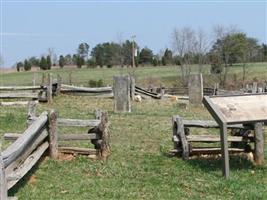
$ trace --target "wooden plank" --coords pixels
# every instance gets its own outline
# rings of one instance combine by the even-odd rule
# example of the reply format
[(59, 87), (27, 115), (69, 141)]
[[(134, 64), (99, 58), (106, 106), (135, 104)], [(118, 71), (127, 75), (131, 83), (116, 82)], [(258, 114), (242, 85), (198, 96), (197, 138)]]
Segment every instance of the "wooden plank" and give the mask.
[(20, 98), (25, 98), (34, 99), (38, 99), (38, 93), (21, 93), (15, 92), (17, 93), (0, 93), (0, 97), (1, 99), (5, 99)]
[(52, 159), (57, 159), (58, 157), (58, 142), (57, 125), (57, 115), (55, 111), (51, 109), (48, 115), (48, 132), (49, 138), (48, 136), (49, 142), (49, 154)]
[(264, 163), (264, 137), (263, 124), (261, 123), (255, 123), (255, 145), (254, 160), (257, 165), (263, 165)]
[(24, 90), (40, 90), (43, 88), (40, 86), (0, 86), (0, 91), (9, 91)]
[(217, 97), (215, 96), (210, 98), (210, 101), (214, 104), (224, 118), (227, 123), (227, 124), (246, 123), (262, 122), (267, 121), (267, 94), (265, 93), (261, 93), (259, 94), (243, 95), (225, 96), (221, 97)]
[(185, 161), (186, 160), (189, 158), (189, 147), (188, 142), (185, 135), (183, 121), (181, 117), (180, 117), (176, 119), (177, 127), (177, 135), (181, 142), (183, 152), (182, 150), (182, 157)]
[(13, 175), (18, 177), (18, 179), (12, 180), (8, 182), (8, 189), (12, 188), (16, 183), (28, 173), (41, 157), (48, 148), (49, 146), (48, 142), (46, 142), (41, 145), (25, 160), (13, 173)]
[(68, 92), (90, 92), (94, 93), (101, 92), (99, 93), (104, 92), (112, 92), (112, 87), (101, 87), (97, 88), (83, 87), (74, 86), (63, 84), (61, 84), (61, 91)]
[(39, 135), (28, 145), (26, 150), (20, 154), (20, 156), (6, 167), (6, 173), (9, 174), (9, 178), (11, 173), (12, 174), (15, 168), (16, 169), (33, 151), (47, 138), (48, 134), (46, 129), (45, 129), (43, 130), (42, 131), (40, 135)]
[(3, 137), (5, 138), (3, 139), (10, 141), (14, 141), (18, 139), (22, 134), (18, 133), (5, 133)]
[[(215, 147), (200, 147), (202, 148), (198, 147), (200, 148), (193, 148), (190, 152), (190, 156), (196, 155), (215, 154), (220, 154), (221, 152), (221, 148)], [(241, 153), (246, 151), (244, 149), (234, 148), (229, 148), (229, 153)], [(171, 149), (169, 152), (173, 154), (176, 154), (181, 153), (181, 149)]]
[[(191, 152), (190, 151), (190, 155), (194, 155), (207, 154), (220, 154), (222, 150), (223, 149), (219, 148), (213, 147), (215, 148), (193, 148)], [(234, 148), (229, 148), (228, 151), (229, 149), (229, 153), (241, 153), (246, 151), (244, 149)]]
[(64, 141), (79, 140), (85, 140), (90, 141), (92, 139), (100, 139), (99, 135), (95, 133), (89, 133), (91, 134), (85, 133), (87, 134), (59, 134), (59, 141)]
[[(186, 136), (186, 138), (188, 141), (189, 142), (220, 142), (220, 136), (212, 135), (190, 135)], [(228, 136), (228, 142), (241, 142), (243, 141), (243, 137), (241, 136)], [(174, 138), (172, 139), (178, 142), (180, 141), (179, 138)], [(253, 140), (253, 139), (251, 136), (250, 138)]]
[(230, 174), (229, 165), (229, 155), (227, 139), (227, 127), (226, 123), (223, 123), (220, 128), (220, 135), (221, 145), (221, 149), (223, 164), (223, 175), (224, 175), (226, 179), (228, 179)]
[(160, 99), (161, 97), (161, 95), (159, 94), (150, 92), (143, 89), (139, 87), (135, 86), (135, 93), (139, 94), (137, 93), (139, 93), (143, 95), (146, 95), (153, 98)]
[(0, 151), (0, 200), (7, 200), (7, 193), (8, 191), (7, 186), (7, 182), (5, 172), (4, 164), (3, 162), (1, 148)]
[[(27, 106), (28, 105), (28, 101), (17, 101), (13, 102), (0, 102), (0, 106)], [(38, 103), (38, 101), (34, 101), (37, 103)]]
[(114, 96), (113, 92), (103, 93), (97, 93), (81, 92), (72, 92), (74, 91), (68, 92), (60, 90), (62, 91), (60, 92), (68, 95), (81, 96), (97, 97), (100, 98), (113, 98)]
[(94, 127), (99, 125), (100, 121), (101, 120), (88, 120), (72, 119), (58, 118), (57, 120), (58, 126), (64, 126), (81, 127)]
[(97, 154), (97, 150), (95, 149), (84, 148), (74, 147), (64, 147), (62, 146), (58, 148), (58, 149), (60, 153), (73, 154), (89, 155), (95, 155)]
[(22, 135), (21, 137), (20, 137), (13, 143), (4, 151), (3, 152), (3, 158), (5, 167), (6, 167), (15, 160), (17, 160), (15, 159), (21, 155), (21, 154), (27, 147), (32, 141), (35, 137), (36, 135), (40, 134), (40, 132), (43, 128), (47, 122), (47, 112), (43, 112), (25, 131)]
[[(208, 120), (183, 120), (185, 128), (186, 127), (191, 127), (208, 128), (219, 128), (219, 126), (217, 122), (216, 121)], [(228, 125), (227, 128), (236, 128), (245, 129), (249, 127), (245, 127), (241, 124), (236, 124), (234, 125)]]

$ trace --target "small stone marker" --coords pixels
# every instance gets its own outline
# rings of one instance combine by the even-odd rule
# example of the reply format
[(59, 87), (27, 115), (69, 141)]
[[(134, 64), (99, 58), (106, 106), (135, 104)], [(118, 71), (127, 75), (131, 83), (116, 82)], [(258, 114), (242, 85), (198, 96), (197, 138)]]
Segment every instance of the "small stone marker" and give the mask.
[(115, 76), (113, 77), (114, 97), (114, 111), (117, 112), (131, 112), (130, 97), (130, 80), (129, 76), (125, 75), (123, 76)]
[(203, 94), (203, 83), (202, 74), (196, 74), (192, 75), (189, 75), (188, 89), (189, 97), (189, 102), (192, 104), (202, 104)]

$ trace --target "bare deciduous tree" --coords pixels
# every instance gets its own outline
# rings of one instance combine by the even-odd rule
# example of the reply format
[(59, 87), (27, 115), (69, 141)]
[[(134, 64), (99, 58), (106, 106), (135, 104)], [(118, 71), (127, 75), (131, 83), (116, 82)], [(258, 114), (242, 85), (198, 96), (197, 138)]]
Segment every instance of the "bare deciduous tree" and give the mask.
[(48, 50), (48, 54), (52, 60), (52, 63), (53, 65), (56, 64), (57, 60), (57, 56), (54, 50), (54, 48), (48, 48), (47, 52)]
[(205, 64), (206, 55), (210, 47), (210, 42), (207, 35), (202, 29), (198, 29), (197, 33), (196, 34), (196, 44), (195, 51), (198, 56), (198, 59), (199, 73), (202, 73), (203, 67), (204, 62)]
[(179, 29), (175, 28), (172, 33), (172, 42), (173, 52), (178, 55), (179, 60), (181, 68), (182, 80), (183, 84), (187, 86), (186, 76), (190, 74), (191, 70), (190, 64), (191, 66), (192, 62), (192, 57), (195, 49), (194, 49), (196, 41), (195, 32), (189, 27), (185, 27), (181, 29)]

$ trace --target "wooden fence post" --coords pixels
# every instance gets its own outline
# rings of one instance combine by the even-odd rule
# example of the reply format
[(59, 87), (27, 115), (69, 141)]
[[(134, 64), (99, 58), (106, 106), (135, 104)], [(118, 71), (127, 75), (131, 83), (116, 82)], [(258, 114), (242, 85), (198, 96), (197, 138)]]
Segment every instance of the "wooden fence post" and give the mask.
[(58, 157), (58, 142), (57, 125), (57, 115), (55, 111), (54, 110), (50, 110), (50, 112), (48, 114), (48, 125), (49, 143), (49, 156), (53, 159), (57, 159)]
[(0, 200), (6, 200), (8, 199), (7, 195), (8, 197), (7, 190), (8, 192), (7, 187), (7, 182), (5, 174), (5, 170), (3, 161), (2, 156), (1, 147), (0, 150)]
[(32, 101), (29, 101), (28, 106), (27, 121), (27, 122), (26, 126), (28, 127), (32, 124), (36, 117), (36, 106), (37, 106), (36, 102)]
[(192, 104), (202, 104), (203, 94), (203, 83), (202, 74), (195, 74), (193, 75), (189, 75), (188, 88), (189, 102)]
[(60, 94), (62, 79), (62, 78), (58, 73), (57, 78), (57, 86), (56, 95), (58, 96)]
[(114, 96), (114, 112), (131, 112), (130, 95), (130, 80), (129, 76), (125, 75), (127, 76), (114, 76), (113, 78)]
[(131, 100), (134, 100), (135, 92), (135, 79), (132, 75), (130, 78), (131, 82), (130, 80), (131, 87), (130, 89), (131, 91)]
[(263, 165), (264, 161), (264, 141), (263, 124), (261, 123), (255, 123), (254, 127), (255, 133), (255, 145), (254, 160), (257, 165)]
[(53, 99), (52, 98), (53, 91), (52, 90), (52, 86), (53, 82), (52, 75), (50, 72), (48, 76), (47, 91), (47, 99), (48, 103), (52, 103)]
[(100, 120), (101, 120), (99, 127), (99, 131), (100, 130), (102, 135), (101, 140), (102, 138), (101, 149), (101, 156), (102, 160), (106, 160), (108, 156), (110, 153), (110, 135), (108, 127), (108, 117), (106, 112), (101, 112), (101, 116)]

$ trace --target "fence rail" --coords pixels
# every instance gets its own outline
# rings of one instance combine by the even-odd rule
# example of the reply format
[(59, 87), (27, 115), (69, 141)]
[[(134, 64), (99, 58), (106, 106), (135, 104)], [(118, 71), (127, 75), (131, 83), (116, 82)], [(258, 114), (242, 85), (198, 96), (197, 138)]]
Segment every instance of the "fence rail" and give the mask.
[[(1, 200), (5, 200), (9, 199), (6, 192), (19, 182), (33, 167), (44, 154), (47, 151), (52, 159), (58, 159), (58, 153), (68, 153), (86, 155), (96, 155), (105, 160), (110, 153), (109, 139), (110, 137), (109, 133), (107, 113), (99, 110), (95, 111), (96, 119), (88, 120), (66, 119), (58, 119), (55, 111), (53, 110), (43, 112), (38, 118), (35, 113), (36, 107), (34, 102), (29, 103), (27, 122), (27, 128), (22, 134), (14, 133), (8, 133), (4, 134), (4, 139), (14, 142), (4, 150), (0, 152), (0, 194)], [(76, 141), (79, 140), (85, 140), (90, 141), (94, 144), (95, 149), (66, 146), (60, 146), (57, 141)], [(58, 126), (86, 127), (90, 127), (87, 133), (77, 134), (63, 134), (58, 132)]]

